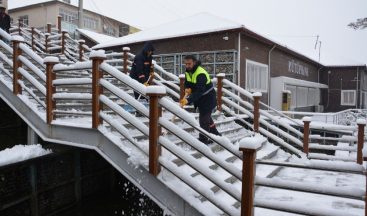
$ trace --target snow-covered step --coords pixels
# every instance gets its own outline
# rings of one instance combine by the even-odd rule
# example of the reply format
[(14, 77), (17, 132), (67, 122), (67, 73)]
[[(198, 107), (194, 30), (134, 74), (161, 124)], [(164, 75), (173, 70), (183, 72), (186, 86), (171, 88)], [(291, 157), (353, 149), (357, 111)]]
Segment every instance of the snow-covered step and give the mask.
[(357, 158), (356, 157), (352, 157), (348, 155), (349, 156), (340, 156), (330, 155), (318, 153), (309, 153), (308, 158), (311, 159), (329, 160), (338, 161), (343, 161), (347, 162), (356, 161)]

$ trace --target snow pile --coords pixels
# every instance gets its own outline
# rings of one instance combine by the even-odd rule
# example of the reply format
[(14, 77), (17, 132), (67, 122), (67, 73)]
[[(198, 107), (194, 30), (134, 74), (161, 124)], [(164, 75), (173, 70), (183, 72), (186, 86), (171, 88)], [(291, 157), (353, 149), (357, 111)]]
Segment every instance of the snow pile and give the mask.
[(4, 150), (0, 151), (0, 166), (4, 166), (5, 165), (14, 163), (38, 157), (52, 153), (52, 151), (47, 149), (43, 149), (41, 145), (40, 144), (36, 144), (34, 145), (17, 145), (11, 148), (8, 148)]
[(305, 122), (311, 122), (312, 120), (312, 118), (307, 116), (306, 116), (302, 118), (302, 121)]
[(240, 148), (253, 149), (259, 149), (262, 145), (263, 143), (267, 141), (268, 140), (264, 137), (258, 134), (257, 134), (253, 137), (248, 137), (244, 138), (239, 142), (240, 146)]
[(11, 41), (15, 41), (24, 42), (24, 38), (21, 36), (15, 35), (11, 37)]
[(166, 94), (166, 89), (164, 87), (158, 86), (148, 86), (146, 90), (146, 93), (147, 95), (152, 94), (157, 94), (162, 95)]
[(357, 119), (356, 123), (358, 124), (356, 125), (366, 125), (366, 120), (361, 118)]
[(89, 57), (92, 58), (104, 58), (105, 60), (106, 56), (105, 51), (103, 50), (95, 50), (97, 51), (93, 51), (91, 52)]
[(260, 92), (256, 92), (251, 95), (254, 97), (261, 97), (262, 95), (262, 93)]
[(48, 56), (49, 57), (45, 57), (43, 61), (45, 63), (43, 64), (50, 63), (59, 63), (59, 58), (58, 57)]

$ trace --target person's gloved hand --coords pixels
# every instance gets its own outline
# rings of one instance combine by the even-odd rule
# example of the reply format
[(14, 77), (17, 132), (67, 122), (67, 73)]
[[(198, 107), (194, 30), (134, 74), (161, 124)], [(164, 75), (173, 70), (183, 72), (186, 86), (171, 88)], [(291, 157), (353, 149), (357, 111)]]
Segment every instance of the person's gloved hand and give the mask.
[(185, 94), (188, 95), (190, 95), (192, 93), (192, 89), (190, 88), (186, 88), (185, 90)]
[(184, 98), (180, 100), (180, 106), (183, 107), (188, 104), (188, 100), (185, 98)]
[(144, 83), (144, 84), (146, 87), (149, 86), (148, 80), (147, 82)]

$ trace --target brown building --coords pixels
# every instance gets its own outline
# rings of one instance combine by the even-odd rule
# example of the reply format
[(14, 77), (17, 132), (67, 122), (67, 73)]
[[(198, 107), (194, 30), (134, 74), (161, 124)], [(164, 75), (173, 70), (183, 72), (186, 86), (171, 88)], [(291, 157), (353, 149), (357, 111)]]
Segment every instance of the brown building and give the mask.
[[(280, 111), (282, 107), (282, 94), (286, 90), (291, 93), (291, 110), (306, 111), (335, 111), (350, 108), (366, 108), (365, 100), (358, 99), (353, 106), (346, 105), (340, 101), (346, 97), (348, 101), (350, 96), (341, 96), (342, 90), (351, 89), (356, 90), (356, 98), (362, 98), (362, 90), (366, 88), (367, 83), (365, 79), (367, 72), (365, 65), (354, 67), (347, 71), (345, 67), (328, 67), (297, 52), (290, 49), (252, 31), (240, 24), (205, 13), (179, 20), (123, 37), (95, 46), (94, 49), (101, 49), (121, 51), (122, 47), (129, 46), (132, 52), (136, 53), (140, 51), (145, 41), (152, 41), (156, 49), (155, 58), (162, 67), (176, 75), (184, 73), (183, 57), (189, 53), (197, 55), (207, 70), (212, 74), (225, 73), (227, 79), (231, 79), (242, 87), (252, 92), (260, 91), (263, 95), (262, 100)], [(345, 83), (348, 79), (353, 80), (357, 69), (359, 74), (355, 81), (350, 81), (337, 94), (328, 87), (334, 88), (335, 83), (338, 75)], [(333, 79), (327, 82), (328, 70), (333, 74)], [(330, 99), (339, 95), (340, 99), (335, 100)], [(364, 98), (367, 93), (363, 92)], [(327, 99), (329, 93), (329, 103)]]
[[(69, 31), (72, 35), (78, 27), (78, 7), (72, 4), (67, 0), (43, 0), (38, 3), (30, 4), (26, 1), (22, 4), (16, 3), (17, 7), (8, 9), (9, 14), (15, 23), (19, 20), (27, 26), (35, 27), (41, 29), (46, 27), (48, 23), (55, 25), (57, 24), (57, 18), (60, 14), (62, 18), (62, 28)], [(83, 24), (82, 28), (99, 33), (109, 35), (114, 37), (118, 37), (139, 31), (135, 28), (119, 21), (97, 13), (89, 10), (83, 9)]]

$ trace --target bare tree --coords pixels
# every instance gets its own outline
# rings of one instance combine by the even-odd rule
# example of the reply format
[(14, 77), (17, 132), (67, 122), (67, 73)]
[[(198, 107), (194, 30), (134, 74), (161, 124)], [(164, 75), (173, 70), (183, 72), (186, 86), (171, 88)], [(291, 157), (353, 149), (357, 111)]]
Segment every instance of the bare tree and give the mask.
[(362, 18), (358, 19), (357, 20), (356, 22), (352, 22), (348, 24), (348, 26), (356, 30), (359, 29), (363, 29), (367, 28), (367, 16), (366, 18)]

